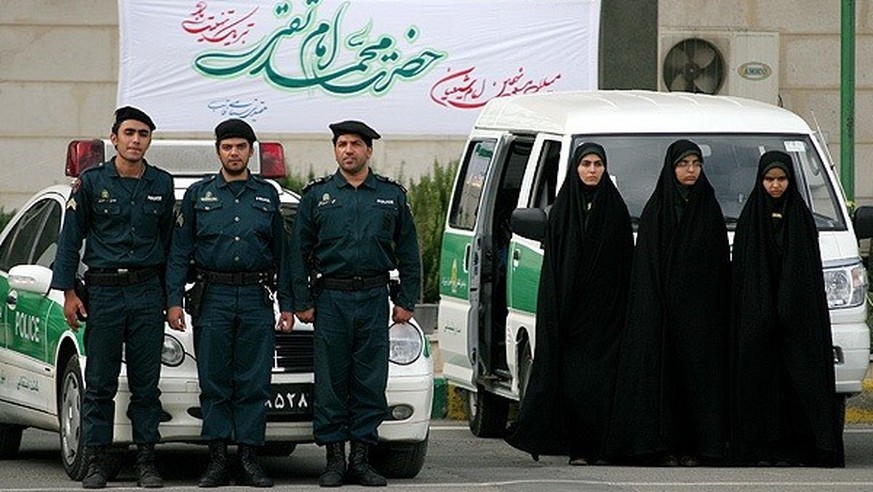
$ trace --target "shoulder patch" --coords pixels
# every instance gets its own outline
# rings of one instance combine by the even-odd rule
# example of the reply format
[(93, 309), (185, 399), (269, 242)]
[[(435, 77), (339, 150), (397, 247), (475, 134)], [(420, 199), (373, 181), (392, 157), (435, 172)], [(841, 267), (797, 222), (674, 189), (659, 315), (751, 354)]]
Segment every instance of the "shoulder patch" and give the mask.
[(400, 188), (403, 193), (407, 193), (407, 191), (405, 187), (401, 184), (395, 180), (389, 177), (384, 176), (374, 173), (374, 177), (379, 180), (388, 183), (393, 184)]
[(332, 179), (333, 175), (331, 174), (316, 178), (311, 181), (306, 185), (304, 187), (302, 191), (304, 193), (309, 189), (314, 186), (324, 183), (328, 182)]

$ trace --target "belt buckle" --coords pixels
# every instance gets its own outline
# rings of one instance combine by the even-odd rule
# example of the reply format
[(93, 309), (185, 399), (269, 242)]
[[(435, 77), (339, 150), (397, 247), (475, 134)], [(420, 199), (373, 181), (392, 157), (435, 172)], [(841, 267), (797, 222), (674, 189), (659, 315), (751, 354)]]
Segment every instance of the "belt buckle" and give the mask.
[(351, 279), (352, 281), (351, 283), (353, 290), (362, 290), (363, 288), (363, 278), (359, 276), (355, 276)]

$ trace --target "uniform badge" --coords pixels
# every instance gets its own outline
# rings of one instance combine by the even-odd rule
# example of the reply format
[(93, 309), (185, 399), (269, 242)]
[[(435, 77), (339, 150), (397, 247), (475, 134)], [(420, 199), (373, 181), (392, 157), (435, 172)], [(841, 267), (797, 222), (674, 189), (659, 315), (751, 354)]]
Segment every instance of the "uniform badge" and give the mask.
[(317, 206), (323, 206), (332, 203), (333, 201), (330, 194), (326, 192), (322, 195), (322, 196), (320, 201), (318, 202)]
[(215, 197), (211, 191), (207, 191), (204, 195), (200, 197), (200, 201), (205, 202), (215, 202), (219, 200), (217, 197)]
[(66, 205), (67, 208), (72, 210), (75, 211), (77, 207), (77, 203), (74, 197), (71, 197), (68, 201)]
[(103, 200), (107, 200), (110, 198), (110, 194), (108, 190), (106, 189), (102, 189), (100, 193), (100, 198)]

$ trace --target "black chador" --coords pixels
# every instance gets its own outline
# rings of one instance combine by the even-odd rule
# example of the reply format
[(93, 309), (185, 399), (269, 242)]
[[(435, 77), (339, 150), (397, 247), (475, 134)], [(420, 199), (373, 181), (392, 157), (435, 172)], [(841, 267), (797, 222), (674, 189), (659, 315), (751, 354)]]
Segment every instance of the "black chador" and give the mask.
[(697, 156), (702, 167), (703, 156), (699, 147), (688, 140), (678, 140), (668, 148), (659, 181), (640, 218), (631, 282), (627, 320), (622, 342), (614, 414), (610, 427), (608, 449), (614, 457), (663, 459), (665, 464), (676, 464), (681, 456), (684, 464), (691, 465), (704, 458), (718, 459), (724, 456), (727, 396), (726, 383), (728, 357), (726, 343), (729, 307), (729, 248), (724, 217), (703, 169), (698, 166), (699, 176), (692, 185), (679, 183), (676, 167), (688, 156)]
[(592, 154), (599, 156), (606, 167), (606, 153), (600, 145), (588, 143), (580, 146), (575, 152), (564, 183), (550, 212), (537, 302), (535, 355), (530, 382), (521, 405), (517, 428), (507, 439), (511, 445), (535, 455), (562, 455), (591, 461), (602, 457), (604, 436), (612, 404), (619, 341), (624, 322), (633, 240), (631, 220), (625, 203), (606, 170), (596, 186), (587, 186), (580, 179), (577, 168), (582, 157)]
[[(836, 404), (831, 329), (824, 287), (817, 229), (813, 217), (798, 190), (795, 172), (789, 155), (779, 151), (770, 151), (761, 156), (755, 186), (737, 222), (733, 262), (732, 405), (731, 449), (735, 460), (752, 464), (784, 464), (824, 466), (844, 466), (840, 406)], [(764, 187), (764, 175), (774, 169), (782, 170), (774, 175), (787, 175), (787, 186), (781, 196), (774, 198)]]

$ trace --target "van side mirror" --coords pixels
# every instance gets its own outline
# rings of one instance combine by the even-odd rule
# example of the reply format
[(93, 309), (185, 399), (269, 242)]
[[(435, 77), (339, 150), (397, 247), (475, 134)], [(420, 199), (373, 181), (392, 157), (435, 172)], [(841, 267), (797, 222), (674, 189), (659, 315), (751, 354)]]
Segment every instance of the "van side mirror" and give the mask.
[(547, 227), (547, 214), (543, 209), (537, 208), (518, 208), (513, 211), (511, 217), (510, 226), (513, 232), (526, 238), (538, 241), (544, 241)]
[(853, 215), (853, 221), (856, 237), (858, 240), (870, 238), (873, 238), (873, 206), (861, 206), (856, 209)]

